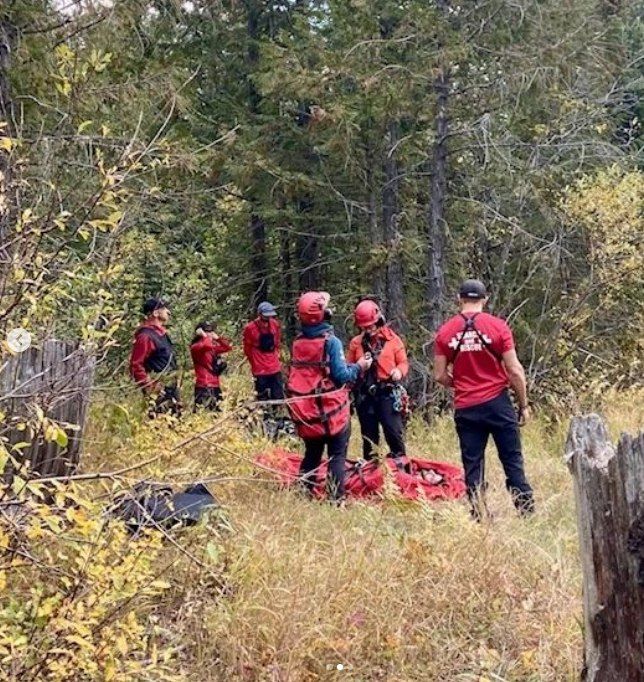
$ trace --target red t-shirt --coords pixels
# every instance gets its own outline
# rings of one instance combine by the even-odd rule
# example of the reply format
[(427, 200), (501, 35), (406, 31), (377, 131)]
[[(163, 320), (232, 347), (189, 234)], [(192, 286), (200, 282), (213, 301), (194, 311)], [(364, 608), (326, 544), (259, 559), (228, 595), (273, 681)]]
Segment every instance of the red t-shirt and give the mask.
[[(456, 409), (466, 408), (492, 400), (502, 393), (510, 384), (504, 367), (496, 356), (486, 348), (475, 331), (471, 330), (466, 332), (453, 363), (452, 371), (455, 396), (454, 403)], [(505, 321), (483, 312), (475, 315), (474, 325), (497, 356), (515, 348), (511, 330)], [(465, 321), (461, 315), (456, 315), (445, 322), (439, 329), (436, 336), (434, 348), (435, 356), (444, 356), (451, 363), (456, 348), (465, 329)], [(470, 312), (466, 317), (473, 317)]]
[(232, 345), (228, 339), (220, 337), (216, 340), (206, 336), (191, 345), (190, 350), (195, 372), (195, 386), (199, 388), (218, 388), (220, 385), (220, 377), (212, 372), (212, 368), (214, 356), (228, 352), (232, 349)]
[[(243, 332), (243, 350), (250, 364), (253, 376), (262, 376), (275, 374), (281, 371), (281, 363), (279, 357), (279, 351), (281, 339), (281, 328), (279, 323), (274, 317), (266, 320), (258, 318), (245, 325)], [(259, 346), (260, 334), (271, 333), (274, 337), (274, 350), (269, 352), (262, 351)]]

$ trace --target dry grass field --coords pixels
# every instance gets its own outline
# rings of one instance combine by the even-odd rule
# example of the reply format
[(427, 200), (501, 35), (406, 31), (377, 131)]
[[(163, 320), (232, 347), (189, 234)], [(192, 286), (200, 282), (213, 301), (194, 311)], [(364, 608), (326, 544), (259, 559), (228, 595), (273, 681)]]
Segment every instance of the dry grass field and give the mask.
[[(567, 423), (539, 416), (523, 430), (527, 470), (536, 493), (538, 511), (532, 519), (517, 519), (503, 484), (500, 466), (491, 448), (488, 459), (492, 521), (473, 524), (463, 502), (427, 504), (403, 502), (391, 491), (381, 500), (337, 509), (278, 488), (269, 475), (252, 470), (252, 455), (272, 446), (237, 419), (231, 405), (216, 422), (210, 415), (190, 415), (178, 425), (142, 421), (133, 403), (130, 412), (105, 402), (93, 408), (83, 470), (112, 471), (154, 458), (153, 462), (127, 472), (122, 480), (79, 484), (97, 514), (116, 488), (143, 478), (181, 483), (206, 478), (223, 509), (195, 528), (170, 532), (150, 549), (136, 540), (113, 539), (103, 523), (92, 537), (83, 565), (83, 590), (75, 589), (73, 605), (64, 587), (49, 586), (56, 609), (30, 631), (32, 639), (4, 657), (1, 679), (104, 680), (269, 680), (273, 681), (344, 680), (523, 682), (575, 680), (581, 670), (581, 585), (571, 479), (562, 459)], [(62, 665), (40, 678), (23, 674), (36, 668), (17, 662), (61, 657), (60, 648), (51, 644), (66, 608), (89, 623), (79, 636), (67, 636), (71, 652), (90, 647), (83, 674)], [(447, 416), (431, 426), (413, 420), (409, 432), (410, 453), (458, 462), (458, 451), (451, 421)], [(603, 411), (614, 433), (642, 428), (641, 394), (607, 395)], [(46, 580), (42, 573), (7, 574), (14, 601), (33, 593), (34, 580)], [(108, 584), (116, 608), (91, 616), (105, 591), (104, 571), (127, 572)], [(66, 532), (51, 537), (51, 559), (61, 566), (70, 555)], [(228, 390), (237, 405), (247, 389), (233, 379)], [(109, 649), (109, 676), (99, 661)], [(16, 622), (0, 609), (0, 625)], [(358, 452), (357, 429), (350, 444), (354, 457)], [(115, 561), (108, 552), (123, 552)]]

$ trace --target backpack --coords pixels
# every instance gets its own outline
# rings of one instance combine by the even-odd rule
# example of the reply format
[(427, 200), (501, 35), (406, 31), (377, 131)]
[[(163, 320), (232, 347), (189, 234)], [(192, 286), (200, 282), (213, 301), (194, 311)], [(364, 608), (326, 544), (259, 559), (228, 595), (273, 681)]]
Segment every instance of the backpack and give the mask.
[(287, 384), (287, 392), (290, 398), (288, 408), (299, 436), (303, 438), (317, 438), (336, 435), (344, 429), (350, 421), (349, 390), (345, 386), (336, 387), (330, 376), (329, 360), (326, 346), (329, 334), (318, 337), (310, 338), (300, 335), (293, 341), (291, 366)]
[[(259, 333), (258, 346), (261, 352), (269, 353), (275, 351), (275, 337), (272, 331), (263, 331), (258, 322), (256, 323), (258, 328)], [(269, 327), (270, 329), (270, 322)]]
[(212, 360), (211, 371), (215, 376), (219, 376), (225, 372), (228, 366), (226, 361), (219, 355), (215, 354)]
[(208, 509), (218, 507), (218, 503), (204, 484), (198, 483), (190, 485), (179, 493), (175, 493), (170, 485), (140, 480), (131, 491), (123, 493), (109, 510), (110, 514), (123, 520), (130, 532), (137, 533), (144, 528), (167, 528), (177, 524), (189, 526), (196, 524)]

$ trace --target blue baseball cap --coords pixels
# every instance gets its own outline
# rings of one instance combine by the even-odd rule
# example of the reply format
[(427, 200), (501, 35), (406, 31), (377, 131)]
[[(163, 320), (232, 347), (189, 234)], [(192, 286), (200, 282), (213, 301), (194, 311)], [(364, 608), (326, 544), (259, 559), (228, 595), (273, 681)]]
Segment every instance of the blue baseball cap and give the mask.
[(275, 307), (268, 301), (264, 301), (259, 304), (257, 310), (258, 315), (266, 317), (272, 317), (277, 316), (277, 312)]

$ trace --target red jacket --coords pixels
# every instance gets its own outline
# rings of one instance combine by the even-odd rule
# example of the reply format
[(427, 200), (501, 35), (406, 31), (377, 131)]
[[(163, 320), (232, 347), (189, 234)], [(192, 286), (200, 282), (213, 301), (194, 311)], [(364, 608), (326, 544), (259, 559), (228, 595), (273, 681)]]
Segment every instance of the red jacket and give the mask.
[[(143, 388), (153, 388), (157, 382), (150, 377), (145, 367), (146, 361), (155, 353), (156, 349), (154, 342), (147, 334), (143, 333), (135, 334), (133, 345), (131, 352), (129, 364), (129, 369), (131, 377)], [(146, 320), (140, 324), (136, 331), (142, 328), (150, 328), (157, 332), (160, 336), (165, 336), (167, 333), (166, 329), (155, 321)]]
[[(280, 324), (275, 318), (271, 318), (266, 321), (258, 317), (247, 324), (243, 331), (243, 350), (250, 364), (253, 376), (262, 376), (275, 374), (281, 371), (281, 364), (279, 356), (279, 351), (281, 339), (281, 329)], [(272, 332), (274, 339), (274, 351), (266, 352), (260, 350), (259, 343), (260, 333)]]
[(208, 336), (204, 336), (190, 346), (190, 350), (195, 372), (195, 386), (198, 388), (218, 388), (220, 385), (220, 377), (212, 372), (212, 367), (215, 356), (232, 350), (232, 344), (228, 339), (221, 337), (215, 340)]

